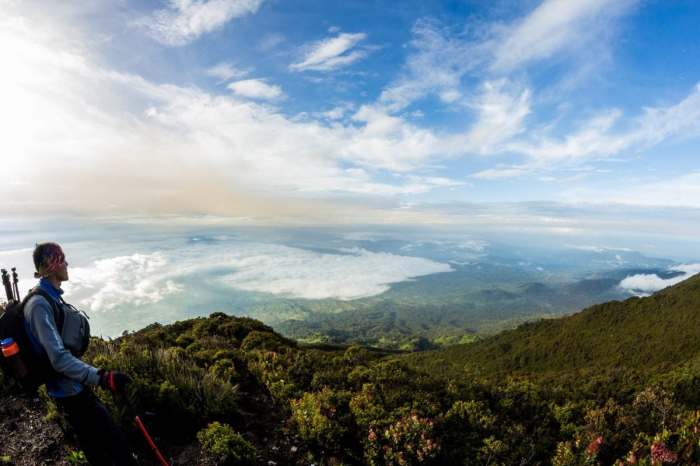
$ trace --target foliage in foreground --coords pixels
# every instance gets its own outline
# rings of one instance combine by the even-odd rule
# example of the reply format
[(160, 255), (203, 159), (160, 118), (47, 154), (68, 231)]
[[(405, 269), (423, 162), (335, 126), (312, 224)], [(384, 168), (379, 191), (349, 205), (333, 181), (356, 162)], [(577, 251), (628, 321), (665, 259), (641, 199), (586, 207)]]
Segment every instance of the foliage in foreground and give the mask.
[[(475, 370), (472, 359), (460, 359), (461, 354), (447, 351), (404, 357), (357, 347), (302, 348), (257, 321), (218, 314), (165, 326), (155, 325), (110, 342), (95, 340), (89, 356), (95, 365), (127, 371), (134, 379), (139, 409), (155, 412), (154, 426), (168, 443), (200, 443), (204, 452), (219, 464), (243, 460), (255, 463), (265, 458), (266, 441), (259, 431), (272, 438), (283, 428), (305, 452), (289, 462), (325, 465), (354, 464), (387, 465), (473, 465), (550, 464), (558, 466), (700, 464), (700, 357), (697, 347), (688, 347), (685, 356), (678, 350), (693, 331), (700, 339), (700, 325), (693, 327), (686, 307), (692, 302), (687, 285), (679, 298), (670, 293), (644, 301), (635, 299), (629, 307), (615, 304), (586, 311), (575, 321), (583, 333), (570, 340), (556, 340), (573, 362), (568, 369), (557, 354), (547, 359), (540, 345), (529, 351), (526, 347), (547, 333), (554, 323), (542, 324), (535, 333), (532, 326), (522, 326), (518, 353), (496, 352), (482, 370)], [(638, 364), (636, 356), (624, 361), (609, 355), (584, 365), (587, 343), (604, 342), (619, 330), (644, 326), (634, 319), (655, 320), (644, 311), (662, 303), (666, 317), (685, 315), (686, 319), (671, 320), (663, 332), (648, 330), (648, 338), (636, 342), (621, 336), (626, 345), (638, 345), (622, 353), (631, 355), (667, 344), (666, 360), (649, 357), (650, 365)], [(477, 343), (468, 353), (518, 339), (511, 333), (507, 339)], [(606, 332), (598, 336), (599, 320), (606, 322)], [(605, 313), (612, 308), (618, 315)], [(103, 400), (113, 402), (102, 392)]]
[(249, 464), (254, 460), (255, 448), (230, 426), (226, 424), (222, 424), (218, 422), (213, 422), (206, 428), (197, 433), (197, 438), (202, 447), (202, 450), (209, 455), (217, 464), (226, 465), (242, 465)]

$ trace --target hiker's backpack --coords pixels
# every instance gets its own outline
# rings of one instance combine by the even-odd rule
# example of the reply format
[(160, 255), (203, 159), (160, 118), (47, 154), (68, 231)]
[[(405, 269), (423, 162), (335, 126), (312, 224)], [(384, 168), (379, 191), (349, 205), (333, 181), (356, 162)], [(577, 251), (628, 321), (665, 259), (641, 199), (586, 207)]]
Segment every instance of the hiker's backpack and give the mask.
[(62, 335), (66, 315), (62, 306), (58, 303), (45, 291), (37, 287), (30, 291), (21, 302), (9, 302), (4, 312), (0, 317), (0, 341), (11, 337), (19, 347), (19, 354), (27, 370), (25, 377), (19, 377), (8, 360), (0, 354), (0, 366), (6, 377), (17, 382), (24, 391), (33, 395), (39, 387), (47, 382), (62, 376), (54, 370), (44, 350), (30, 333), (24, 317), (24, 307), (31, 297), (39, 295), (45, 298), (51, 306), (59, 335)]

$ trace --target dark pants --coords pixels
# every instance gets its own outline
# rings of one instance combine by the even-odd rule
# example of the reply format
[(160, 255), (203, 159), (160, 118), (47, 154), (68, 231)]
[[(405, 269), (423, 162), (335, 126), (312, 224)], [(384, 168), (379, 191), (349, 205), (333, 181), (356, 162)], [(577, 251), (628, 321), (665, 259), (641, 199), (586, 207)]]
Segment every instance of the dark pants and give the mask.
[(98, 466), (134, 466), (138, 465), (131, 455), (131, 449), (123, 432), (114, 422), (106, 408), (93, 393), (86, 387), (79, 395), (55, 399), (58, 406), (62, 409), (74, 431), (80, 446), (91, 465)]

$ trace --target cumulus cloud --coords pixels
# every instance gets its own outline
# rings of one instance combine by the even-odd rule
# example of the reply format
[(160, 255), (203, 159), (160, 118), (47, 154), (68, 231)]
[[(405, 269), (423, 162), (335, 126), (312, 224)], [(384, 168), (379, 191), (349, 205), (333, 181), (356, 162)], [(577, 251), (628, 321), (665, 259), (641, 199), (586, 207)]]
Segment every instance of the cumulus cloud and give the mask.
[(321, 71), (330, 71), (347, 66), (366, 56), (366, 50), (357, 48), (357, 44), (366, 39), (366, 34), (362, 33), (342, 33), (337, 36), (324, 39), (314, 43), (305, 47), (307, 50), (303, 59), (299, 62), (290, 65), (290, 69), (294, 71), (304, 71), (308, 70)]
[(74, 298), (81, 305), (92, 311), (107, 311), (124, 306), (139, 306), (156, 303), (168, 296), (182, 291), (183, 287), (167, 277), (166, 272), (172, 266), (164, 254), (158, 253), (151, 254), (137, 254), (97, 260), (91, 266), (74, 268), (70, 270), (70, 281), (63, 286)]
[(662, 278), (655, 274), (640, 274), (629, 276), (622, 280), (618, 286), (623, 289), (637, 295), (647, 295), (676, 284), (689, 278), (694, 275), (700, 273), (700, 264), (684, 264), (668, 269), (674, 272), (681, 272), (681, 275), (666, 279)]
[(139, 20), (136, 24), (145, 28), (154, 39), (166, 45), (177, 46), (185, 45), (192, 42), (202, 35), (219, 29), (232, 19), (255, 13), (264, 0), (169, 0), (166, 8), (157, 11), (150, 16)]
[(235, 94), (239, 96), (253, 99), (268, 100), (273, 100), (281, 98), (285, 95), (279, 86), (268, 84), (263, 80), (257, 79), (248, 79), (230, 83), (227, 87)]
[(233, 246), (217, 244), (157, 252), (149, 254), (137, 254), (100, 259), (84, 267), (71, 268), (71, 280), (66, 283), (66, 289), (79, 305), (96, 312), (109, 311), (124, 306), (141, 306), (156, 303), (170, 296), (187, 292), (187, 284), (192, 276), (209, 276), (211, 284), (242, 290), (253, 291), (306, 299), (353, 299), (379, 294), (387, 290), (391, 284), (430, 274), (452, 271), (449, 265), (421, 258), (355, 249), (336, 254), (317, 252), (275, 244), (251, 243), (237, 243)]

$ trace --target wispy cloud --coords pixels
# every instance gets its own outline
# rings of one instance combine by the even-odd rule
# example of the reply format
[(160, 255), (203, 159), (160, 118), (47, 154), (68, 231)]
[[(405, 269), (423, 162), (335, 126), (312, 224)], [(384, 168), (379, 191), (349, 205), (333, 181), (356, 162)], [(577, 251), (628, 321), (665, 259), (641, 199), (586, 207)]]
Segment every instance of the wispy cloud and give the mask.
[(272, 50), (281, 44), (286, 40), (284, 35), (277, 33), (272, 33), (264, 36), (258, 46), (259, 49), (266, 52)]
[(525, 167), (515, 166), (498, 166), (496, 167), (479, 171), (470, 175), (473, 178), (487, 180), (491, 180), (509, 178), (518, 177), (530, 173), (529, 169)]
[(443, 96), (443, 101), (450, 103), (460, 94), (460, 82), (463, 75), (477, 67), (484, 59), (483, 46), (466, 41), (459, 37), (452, 37), (449, 31), (433, 20), (418, 20), (413, 28), (413, 37), (410, 44), (414, 51), (409, 54), (402, 76), (389, 85), (381, 94), (379, 102), (393, 111), (399, 111), (415, 101), (433, 93)]
[(232, 64), (226, 62), (222, 62), (205, 70), (205, 74), (210, 77), (217, 78), (220, 82), (224, 82), (236, 78), (240, 78), (245, 76), (250, 72), (247, 70), (243, 70), (238, 68)]
[(290, 65), (290, 69), (294, 71), (304, 71), (308, 70), (321, 71), (330, 71), (347, 66), (366, 56), (367, 51), (356, 47), (362, 41), (366, 39), (366, 34), (362, 33), (342, 33), (334, 37), (330, 37), (309, 45), (305, 47), (306, 51), (305, 55), (301, 61)]
[(476, 121), (464, 137), (466, 145), (473, 151), (484, 154), (492, 154), (502, 151), (501, 144), (524, 131), (524, 120), (530, 112), (530, 91), (509, 85), (505, 80), (486, 81), (482, 86), (481, 92), (469, 104), (476, 113)]
[(491, 62), (491, 70), (503, 72), (560, 54), (584, 49), (589, 46), (592, 40), (598, 39), (611, 29), (611, 22), (636, 4), (638, 0), (545, 0), (528, 15), (497, 32), (494, 42), (493, 58)]
[(609, 109), (586, 121), (571, 133), (559, 138), (541, 136), (529, 142), (521, 141), (512, 143), (508, 148), (515, 152), (527, 155), (534, 160), (543, 162), (580, 160), (613, 156), (629, 150), (641, 150), (671, 139), (692, 137), (700, 135), (700, 84), (697, 84), (688, 95), (679, 102), (671, 105), (645, 108), (641, 114), (630, 121), (625, 129), (616, 129), (615, 125), (621, 120), (622, 112), (617, 109)]
[(166, 8), (157, 11), (150, 16), (137, 21), (137, 25), (145, 28), (154, 39), (166, 45), (175, 46), (185, 45), (192, 42), (204, 34), (212, 32), (221, 28), (232, 19), (255, 13), (264, 0), (169, 0)]
[(276, 85), (267, 84), (264, 80), (258, 79), (248, 79), (230, 83), (227, 87), (235, 94), (239, 96), (253, 99), (268, 100), (275, 100), (284, 97), (284, 93), (280, 87)]

